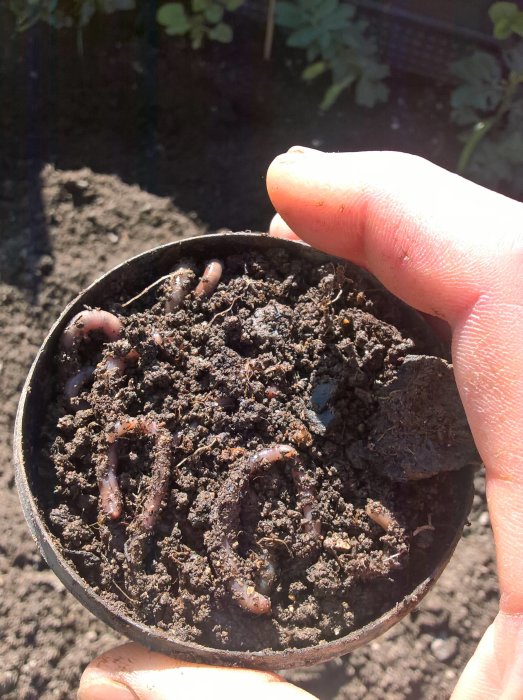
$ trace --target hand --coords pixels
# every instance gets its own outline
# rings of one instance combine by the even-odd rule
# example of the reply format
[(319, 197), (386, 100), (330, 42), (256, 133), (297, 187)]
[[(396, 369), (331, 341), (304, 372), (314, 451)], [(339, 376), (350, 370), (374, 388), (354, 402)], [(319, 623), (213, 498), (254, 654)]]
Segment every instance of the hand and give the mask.
[[(273, 162), (268, 173), (268, 191), (279, 214), (273, 221), (270, 234), (285, 237), (299, 237), (318, 248), (349, 259), (367, 268), (398, 296), (421, 311), (440, 317), (451, 326), (455, 375), (468, 418), (487, 471), (487, 493), (496, 543), (501, 594), (499, 613), (466, 668), (454, 692), (454, 699), (479, 700), (495, 698), (516, 699), (523, 695), (523, 205), (489, 191), (413, 156), (395, 153), (326, 154), (297, 147)], [(312, 696), (284, 682), (273, 674), (200, 666), (170, 659), (129, 644), (103, 655), (83, 672), (79, 700), (157, 700), (210, 697), (257, 700), (306, 700)]]

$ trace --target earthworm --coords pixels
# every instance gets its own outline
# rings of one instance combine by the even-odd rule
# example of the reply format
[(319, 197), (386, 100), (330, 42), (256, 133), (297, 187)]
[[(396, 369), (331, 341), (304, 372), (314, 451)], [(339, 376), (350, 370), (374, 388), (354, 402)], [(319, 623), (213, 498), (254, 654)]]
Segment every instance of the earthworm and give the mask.
[(180, 308), (189, 290), (189, 288), (194, 273), (192, 269), (186, 265), (181, 263), (171, 275), (175, 279), (169, 291), (165, 305), (166, 312), (174, 312)]
[(76, 374), (68, 379), (65, 384), (64, 390), (65, 398), (70, 399), (77, 397), (83, 387), (93, 376), (95, 368), (91, 366), (87, 366), (83, 368)]
[(313, 514), (317, 507), (317, 494), (312, 484), (308, 483), (310, 479), (306, 474), (301, 465), (293, 468), (291, 472), (299, 502), (303, 513), (303, 530), (315, 538), (321, 537), (321, 524), (320, 520), (314, 518)]
[(126, 551), (131, 562), (136, 565), (142, 563), (144, 555), (144, 541), (154, 530), (161, 510), (161, 506), (168, 493), (171, 471), (172, 436), (167, 429), (157, 426), (154, 433), (155, 437), (155, 444), (153, 449), (150, 485), (144, 501), (142, 511), (135, 519), (130, 529), (133, 535), (127, 542)]
[(115, 520), (121, 516), (122, 508), (122, 498), (117, 476), (118, 459), (116, 441), (130, 434), (141, 436), (152, 435), (155, 439), (155, 445), (153, 451), (151, 472), (152, 476), (150, 490), (146, 497), (143, 513), (136, 520), (137, 535), (140, 535), (154, 529), (161, 503), (167, 492), (170, 473), (170, 457), (171, 437), (169, 432), (156, 421), (142, 417), (135, 417), (116, 422), (110, 430), (106, 432), (107, 452), (100, 465), (98, 472), (98, 480), (102, 510), (110, 519)]
[(397, 523), (392, 513), (380, 503), (377, 501), (368, 500), (365, 510), (367, 516), (383, 529), (387, 532), (393, 529), (397, 524)]
[(105, 366), (106, 370), (117, 370), (122, 373), (126, 370), (127, 366), (131, 363), (137, 362), (140, 356), (138, 352), (134, 349), (131, 349), (124, 357), (113, 355), (106, 357), (105, 362)]
[(269, 614), (271, 610), (271, 602), (269, 598), (256, 590), (254, 583), (242, 574), (243, 562), (234, 550), (239, 524), (241, 502), (248, 489), (250, 480), (259, 473), (269, 468), (273, 463), (284, 460), (298, 458), (298, 452), (289, 445), (280, 444), (269, 448), (262, 449), (250, 456), (246, 461), (242, 461), (238, 467), (233, 468), (220, 489), (211, 517), (215, 544), (211, 559), (216, 575), (225, 580), (233, 599), (239, 607), (255, 615)]
[(115, 315), (100, 309), (89, 309), (76, 314), (63, 332), (61, 339), (62, 346), (67, 350), (71, 350), (74, 346), (77, 340), (84, 338), (92, 331), (99, 331), (105, 335), (107, 341), (111, 342), (115, 341), (120, 337), (123, 327), (121, 322)]
[(116, 472), (118, 464), (117, 448), (116, 444), (109, 444), (106, 452), (97, 468), (97, 477), (100, 496), (101, 509), (109, 519), (114, 520), (118, 519), (122, 515), (123, 500)]
[(209, 296), (214, 292), (218, 285), (223, 272), (223, 263), (216, 259), (209, 261), (205, 269), (200, 281), (197, 286), (194, 293), (196, 297)]
[(275, 584), (277, 572), (275, 558), (271, 553), (264, 551), (256, 580), (258, 591), (262, 594), (266, 596), (271, 592)]

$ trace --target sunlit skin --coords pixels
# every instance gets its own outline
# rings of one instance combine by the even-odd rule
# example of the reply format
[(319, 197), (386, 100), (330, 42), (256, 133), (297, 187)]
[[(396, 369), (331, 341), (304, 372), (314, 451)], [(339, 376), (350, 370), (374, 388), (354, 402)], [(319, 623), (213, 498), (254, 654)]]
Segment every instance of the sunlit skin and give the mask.
[[(278, 213), (271, 225), (271, 235), (287, 238), (298, 237), (310, 244), (363, 265), (407, 303), (446, 322), (452, 330), (452, 349), (456, 380), (478, 448), (486, 466), (488, 501), (496, 545), (500, 591), (500, 610), (465, 669), (454, 691), (453, 700), (522, 699), (523, 693), (523, 205), (478, 186), (418, 158), (398, 153), (325, 154), (297, 147), (272, 161), (267, 178), (268, 193)], [(162, 700), (185, 697), (243, 699), (303, 700), (312, 696), (270, 674), (192, 665), (143, 650), (135, 645), (126, 645), (101, 656), (83, 673), (79, 700)]]

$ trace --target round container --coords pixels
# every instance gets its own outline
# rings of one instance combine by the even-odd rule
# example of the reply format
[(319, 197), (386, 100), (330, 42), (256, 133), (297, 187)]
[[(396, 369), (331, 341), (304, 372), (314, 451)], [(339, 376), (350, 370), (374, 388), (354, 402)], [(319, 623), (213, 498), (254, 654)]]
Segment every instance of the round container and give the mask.
[[(471, 506), (473, 494), (473, 470), (466, 466), (453, 474), (453, 492), (458, 496), (448, 513), (447, 526), (440, 534), (434, 559), (420, 580), (414, 580), (411, 591), (400, 600), (391, 600), (389, 609), (376, 619), (338, 639), (311, 647), (278, 651), (250, 652), (210, 648), (199, 644), (177, 640), (164, 631), (149, 627), (119, 612), (93, 591), (76, 572), (62, 552), (60, 544), (49, 529), (39, 485), (39, 471), (48, 468), (42, 455), (41, 438), (42, 417), (53, 398), (53, 368), (60, 337), (69, 320), (86, 306), (105, 308), (106, 300), (129, 299), (160, 277), (170, 272), (180, 259), (204, 260), (252, 249), (264, 251), (281, 248), (313, 265), (340, 261), (298, 242), (281, 240), (250, 233), (225, 233), (186, 239), (158, 247), (129, 260), (104, 275), (79, 294), (65, 309), (50, 331), (36, 357), (23, 388), (17, 415), (14, 440), (14, 459), (17, 485), (24, 513), (34, 538), (45, 560), (70, 592), (97, 617), (125, 636), (151, 649), (169, 655), (207, 663), (251, 667), (273, 670), (303, 666), (325, 661), (347, 653), (379, 636), (415, 608), (432, 587), (448, 562), (459, 540)], [(389, 294), (396, 318), (401, 320), (400, 327), (406, 330), (425, 346), (427, 352), (438, 355), (446, 350), (419, 314)], [(374, 289), (384, 290), (369, 274)]]

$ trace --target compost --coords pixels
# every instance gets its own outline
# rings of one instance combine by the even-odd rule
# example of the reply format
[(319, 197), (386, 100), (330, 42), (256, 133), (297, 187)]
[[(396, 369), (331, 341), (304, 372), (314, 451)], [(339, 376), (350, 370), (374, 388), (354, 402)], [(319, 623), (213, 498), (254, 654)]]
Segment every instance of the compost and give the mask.
[(453, 508), (452, 472), (474, 457), (474, 448), (447, 360), (430, 355), (418, 329), (400, 331), (402, 316), (394, 300), (367, 276), (336, 262), (316, 266), (279, 248), (268, 252), (240, 252), (211, 260), (185, 259), (168, 274), (126, 300), (108, 290), (105, 309), (84, 309), (72, 319), (63, 334), (54, 369), (56, 393), (44, 428), (49, 468), (46, 472), (49, 523), (65, 554), (85, 581), (115, 609), (179, 639), (221, 648), (254, 651), (308, 646), (334, 639), (364, 625), (395, 605), (428, 573), (446, 532), (448, 510)]

